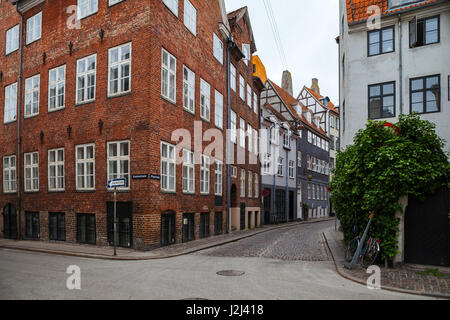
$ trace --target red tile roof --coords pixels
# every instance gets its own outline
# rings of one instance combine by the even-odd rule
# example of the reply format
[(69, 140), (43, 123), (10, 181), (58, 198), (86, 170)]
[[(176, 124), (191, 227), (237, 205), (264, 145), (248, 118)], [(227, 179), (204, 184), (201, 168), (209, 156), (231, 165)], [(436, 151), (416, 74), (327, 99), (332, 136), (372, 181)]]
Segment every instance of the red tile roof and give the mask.
[[(324, 97), (318, 94), (313, 90), (311, 88), (305, 87), (308, 91), (309, 92), (318, 100), (320, 101), (323, 106), (326, 107), (320, 100), (321, 99), (325, 98)], [(329, 101), (328, 105), (328, 109), (336, 113), (337, 114), (339, 114), (339, 111), (336, 109), (334, 104), (330, 101)]]
[(389, 0), (346, 0), (347, 6), (347, 15), (349, 24), (353, 23), (362, 22), (368, 19), (373, 13), (369, 11), (368, 13), (368, 8), (373, 5), (380, 7), (382, 16), (387, 14), (396, 13), (413, 8), (428, 5), (435, 4), (448, 1), (449, 0), (426, 0), (399, 7), (400, 8), (389, 9), (388, 4)]

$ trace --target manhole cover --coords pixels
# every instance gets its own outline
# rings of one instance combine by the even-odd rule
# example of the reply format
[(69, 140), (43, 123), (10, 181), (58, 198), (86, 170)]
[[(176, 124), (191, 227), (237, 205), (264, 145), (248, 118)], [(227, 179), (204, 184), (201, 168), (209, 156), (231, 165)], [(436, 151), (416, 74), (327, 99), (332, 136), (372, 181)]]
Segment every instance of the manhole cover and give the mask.
[(236, 276), (241, 276), (245, 274), (246, 273), (242, 271), (230, 270), (224, 270), (226, 271), (221, 271), (217, 272), (217, 275), (224, 276), (231, 276), (229, 277)]

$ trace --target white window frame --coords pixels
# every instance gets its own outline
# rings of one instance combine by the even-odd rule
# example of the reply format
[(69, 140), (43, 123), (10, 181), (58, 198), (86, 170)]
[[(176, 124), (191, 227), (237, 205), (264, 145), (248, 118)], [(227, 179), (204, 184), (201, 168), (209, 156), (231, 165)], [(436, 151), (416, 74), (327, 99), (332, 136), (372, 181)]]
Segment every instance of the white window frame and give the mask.
[(6, 31), (6, 39), (5, 54), (7, 55), (19, 49), (19, 36), (20, 28), (19, 24), (18, 24)]
[(254, 130), (250, 124), (247, 125), (248, 144), (248, 151), (251, 153), (253, 153), (254, 141), (253, 134)]
[(295, 179), (295, 161), (290, 160), (289, 163), (289, 178), (291, 179)]
[(246, 180), (246, 173), (245, 169), (241, 169), (240, 182), (240, 196), (241, 198), (245, 198), (246, 192), (246, 188), (245, 184)]
[[(95, 101), (96, 97), (96, 76), (97, 60), (97, 56), (98, 55), (94, 54), (87, 57), (82, 58), (77, 61), (76, 89), (76, 104), (86, 103), (90, 102)], [(94, 69), (88, 70), (89, 66), (89, 62), (94, 58)], [(85, 72), (80, 72), (80, 63), (85, 63)], [(79, 82), (81, 77), (84, 81), (84, 87), (80, 89)], [(83, 91), (84, 99), (82, 100), (79, 99), (79, 91), (81, 90)], [(88, 99), (89, 92), (91, 88), (93, 91), (93, 97)], [(89, 78), (93, 76), (93, 85), (89, 86)]]
[(231, 177), (233, 178), (237, 178), (238, 172), (238, 168), (235, 166), (231, 166)]
[[(56, 149), (52, 149), (48, 150), (48, 189), (50, 192), (55, 191), (65, 191), (65, 152), (64, 148), (58, 148)], [(55, 170), (55, 174), (53, 177), (51, 174), (53, 166)], [(51, 182), (53, 178), (56, 181), (53, 188)], [(51, 154), (54, 153), (54, 161), (51, 161)], [(62, 169), (62, 175), (58, 172), (61, 167)], [(61, 154), (62, 151), (62, 161), (59, 156)]]
[(109, 0), (108, 2), (108, 6), (112, 6), (125, 0)]
[(182, 177), (182, 183), (183, 193), (188, 194), (195, 194), (195, 173), (194, 154), (191, 150), (183, 149), (183, 154)]
[(248, 67), (251, 57), (251, 53), (250, 44), (242, 44), (242, 51), (244, 55), (243, 61)]
[[(132, 43), (130, 42), (109, 49), (108, 52), (108, 97), (112, 97), (125, 94), (131, 92), (132, 82)], [(122, 51), (128, 47), (129, 49), (129, 58), (122, 59)], [(117, 78), (112, 79), (112, 74), (111, 70), (117, 67)], [(117, 61), (113, 62), (111, 58), (113, 53), (117, 49)], [(112, 92), (112, 83), (117, 82), (117, 92)], [(128, 66), (128, 75), (126, 76), (123, 75), (122, 68)], [(125, 79), (128, 79), (128, 90), (124, 90)]]
[[(49, 70), (48, 96), (48, 111), (51, 112), (60, 110), (65, 108), (65, 104), (66, 80), (66, 65), (63, 65)], [(58, 89), (61, 84), (63, 89), (62, 95)], [(55, 73), (55, 80), (51, 80), (52, 78), (52, 73)], [(54, 99), (54, 106), (52, 106), (52, 99)], [(54, 88), (54, 95), (53, 97), (52, 90)], [(60, 101), (61, 96), (62, 98), (62, 105)], [(60, 77), (62, 71), (63, 78)]]
[[(87, 144), (83, 145), (77, 145), (75, 148), (75, 153), (76, 165), (75, 163), (76, 171), (76, 190), (83, 191), (91, 190), (95, 190), (95, 144)], [(92, 158), (87, 158), (87, 150), (92, 147)], [(83, 149), (83, 158), (79, 159), (78, 151)], [(92, 172), (90, 175), (88, 172), (88, 168), (91, 163), (92, 165)], [(84, 173), (82, 175), (79, 171), (79, 166), (80, 164), (83, 168)], [(79, 177), (81, 177), (83, 181), (84, 186), (80, 186), (79, 181)], [(88, 186), (90, 182), (89, 181), (92, 177), (92, 186)]]
[(271, 158), (271, 154), (270, 153), (266, 153), (265, 155), (264, 153), (263, 166), (263, 174), (266, 175), (270, 175)]
[(16, 82), (5, 87), (4, 108), (4, 124), (15, 122), (17, 119), (17, 82)]
[(247, 178), (248, 184), (248, 198), (252, 198), (253, 196), (253, 174), (250, 170), (248, 173), (248, 180)]
[(236, 92), (237, 77), (236, 68), (233, 64), (230, 63), (230, 86), (233, 91)]
[(244, 149), (246, 148), (246, 123), (244, 119), (242, 118), (240, 118), (240, 129), (239, 134), (240, 132), (240, 147)]
[(246, 94), (245, 81), (244, 77), (241, 76), (243, 75), (239, 75), (239, 79), (240, 91), (240, 97), (245, 103), (246, 98)]
[(302, 153), (301, 151), (297, 151), (297, 165), (300, 169), (302, 166)]
[(94, 14), (98, 12), (98, 0), (78, 0), (77, 3), (77, 19), (80, 20)]
[(42, 33), (42, 12), (40, 12), (35, 15), (29, 18), (27, 21), (26, 43), (27, 45), (40, 39), (41, 39)]
[(178, 17), (178, 0), (163, 0), (163, 2), (174, 15)]
[(255, 128), (253, 131), (254, 150), (254, 154), (258, 156), (259, 152), (259, 141), (258, 132)]
[(281, 157), (278, 158), (277, 169), (277, 173), (279, 177), (283, 177), (284, 175), (284, 159)]
[[(164, 192), (176, 192), (176, 146), (165, 142), (161, 142), (161, 190)], [(164, 146), (166, 149), (166, 155), (164, 155)], [(170, 173), (172, 168), (173, 175)], [(166, 181), (164, 186), (164, 178)], [(171, 183), (173, 184), (171, 187)]]
[[(162, 50), (161, 71), (161, 95), (166, 99), (171, 102), (176, 103), (176, 95), (177, 97), (176, 85), (177, 79), (176, 81), (177, 59), (173, 55), (163, 48)], [(166, 55), (167, 59), (163, 59)]]
[(247, 104), (250, 109), (252, 109), (252, 90), (251, 86), (247, 83)]
[(197, 21), (197, 11), (196, 9), (189, 0), (185, 0), (184, 3), (184, 24), (187, 28), (190, 31), (195, 35), (196, 35)]
[(232, 109), (231, 111), (231, 117), (230, 136), (230, 140), (232, 143), (237, 144), (237, 115)]
[[(122, 141), (112, 141), (107, 143), (107, 181), (115, 179), (124, 178), (126, 179), (126, 186), (122, 188), (119, 188), (119, 190), (130, 190), (131, 181), (130, 177), (130, 173), (131, 143), (129, 140), (124, 140)], [(110, 162), (117, 162), (117, 173), (111, 173)], [(126, 155), (121, 155), (121, 148), (120, 148), (122, 144), (127, 144), (128, 151)], [(126, 173), (122, 170), (121, 163), (123, 161), (127, 161), (127, 171)], [(110, 149), (114, 144), (116, 147), (116, 155), (112, 156), (110, 154)]]
[(224, 48), (222, 40), (215, 34), (217, 33), (213, 33), (213, 54), (216, 59), (223, 65), (223, 56)]
[[(15, 155), (9, 155), (11, 156), (7, 156), (3, 157), (3, 193), (8, 194), (17, 192), (17, 171), (16, 173), (17, 164), (16, 162), (17, 160)], [(11, 166), (12, 160), (14, 160), (14, 166)]]
[[(24, 190), (26, 192), (35, 192), (39, 191), (39, 152), (32, 152), (30, 153), (24, 153)], [(27, 172), (30, 173), (27, 178)], [(29, 187), (28, 184), (26, 184), (29, 183)]]
[(200, 79), (200, 118), (208, 122), (210, 121), (211, 111), (211, 87), (209, 83), (202, 79)]
[(255, 198), (259, 198), (259, 176), (256, 172), (254, 175), (254, 179), (255, 189), (254, 196)]
[(221, 129), (223, 129), (224, 125), (224, 99), (222, 94), (216, 90), (215, 91), (215, 126)]
[(183, 109), (193, 114), (195, 114), (195, 77), (196, 77), (195, 73), (185, 66), (183, 66)]
[(219, 160), (215, 160), (215, 185), (214, 190), (215, 192), (215, 196), (222, 196), (223, 194), (223, 162)]
[(253, 94), (253, 110), (255, 114), (258, 114), (258, 102), (257, 95), (254, 91)]
[(30, 77), (25, 80), (25, 88), (24, 111), (24, 118), (27, 118), (35, 116), (39, 114), (40, 87), (40, 74)]
[(211, 161), (210, 157), (205, 155), (201, 155), (200, 176), (200, 194), (205, 195), (209, 195), (210, 193), (210, 171)]

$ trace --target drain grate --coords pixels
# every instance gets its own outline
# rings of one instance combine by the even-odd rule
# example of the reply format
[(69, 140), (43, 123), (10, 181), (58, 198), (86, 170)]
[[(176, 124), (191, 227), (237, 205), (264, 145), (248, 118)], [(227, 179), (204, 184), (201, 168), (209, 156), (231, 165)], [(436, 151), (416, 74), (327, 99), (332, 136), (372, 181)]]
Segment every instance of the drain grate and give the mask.
[(221, 271), (217, 272), (217, 275), (231, 277), (242, 276), (246, 273), (242, 271), (232, 270), (223, 270), (225, 271)]

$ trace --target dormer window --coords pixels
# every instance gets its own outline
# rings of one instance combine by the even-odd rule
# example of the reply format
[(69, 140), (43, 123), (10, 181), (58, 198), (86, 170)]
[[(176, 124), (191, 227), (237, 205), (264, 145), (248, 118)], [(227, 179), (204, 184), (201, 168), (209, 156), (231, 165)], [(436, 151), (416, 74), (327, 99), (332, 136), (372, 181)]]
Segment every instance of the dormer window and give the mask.
[(389, 9), (392, 9), (408, 5), (419, 2), (424, 1), (422, 0), (389, 0)]

